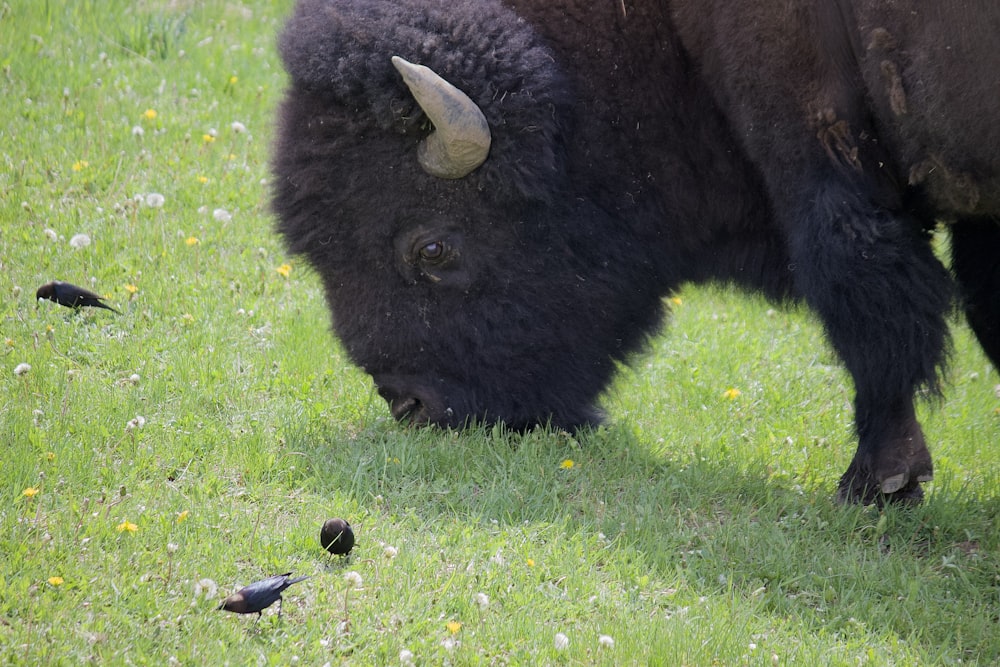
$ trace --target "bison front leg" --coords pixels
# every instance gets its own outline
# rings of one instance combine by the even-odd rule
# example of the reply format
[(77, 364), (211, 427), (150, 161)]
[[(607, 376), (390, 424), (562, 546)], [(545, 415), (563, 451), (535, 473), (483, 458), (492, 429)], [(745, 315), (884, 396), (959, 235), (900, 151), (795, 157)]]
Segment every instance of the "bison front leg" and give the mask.
[(937, 371), (943, 360), (948, 339), (945, 315), (951, 301), (951, 278), (932, 252), (929, 237), (920, 222), (906, 215), (880, 207), (864, 194), (864, 189), (828, 173), (815, 181), (790, 227), (796, 282), (811, 307), (820, 315), (831, 342), (852, 375), (856, 390), (855, 407), (858, 450), (839, 484), (838, 499), (845, 502), (917, 501), (923, 496), (919, 484), (932, 479), (932, 460), (914, 412), (914, 395), (922, 389), (937, 391)]
[(1000, 371), (1000, 260), (1000, 220), (993, 218), (959, 220), (952, 228), (952, 268), (961, 289), (961, 295), (968, 321), (984, 350), (996, 368)]
[(933, 478), (932, 459), (914, 412), (912, 399), (897, 405), (873, 405), (859, 399), (856, 405), (856, 422), (859, 439), (859, 445), (854, 458), (838, 484), (837, 500), (844, 503), (853, 502), (865, 504), (892, 502), (917, 503), (923, 498), (923, 492), (919, 483), (929, 481)]

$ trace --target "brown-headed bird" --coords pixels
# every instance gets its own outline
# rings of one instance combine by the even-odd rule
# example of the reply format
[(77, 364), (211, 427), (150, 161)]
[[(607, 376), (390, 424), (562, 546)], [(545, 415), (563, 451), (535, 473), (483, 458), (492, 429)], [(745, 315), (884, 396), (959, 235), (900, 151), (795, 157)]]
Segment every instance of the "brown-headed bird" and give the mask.
[(326, 520), (321, 529), (320, 540), (322, 547), (332, 554), (344, 556), (349, 554), (355, 543), (355, 539), (353, 531), (350, 525), (346, 520), (338, 518)]
[(101, 296), (81, 287), (60, 281), (54, 281), (39, 287), (36, 293), (36, 299), (48, 299), (60, 305), (76, 309), (83, 307), (95, 307), (107, 309), (120, 314), (118, 310), (104, 303)]
[(282, 592), (290, 586), (309, 577), (309, 574), (290, 579), (291, 572), (283, 574), (275, 575), (249, 585), (229, 596), (222, 602), (218, 609), (241, 614), (257, 613), (260, 619), (262, 610), (272, 605), (276, 601), (280, 602), (278, 616), (281, 617), (281, 608)]

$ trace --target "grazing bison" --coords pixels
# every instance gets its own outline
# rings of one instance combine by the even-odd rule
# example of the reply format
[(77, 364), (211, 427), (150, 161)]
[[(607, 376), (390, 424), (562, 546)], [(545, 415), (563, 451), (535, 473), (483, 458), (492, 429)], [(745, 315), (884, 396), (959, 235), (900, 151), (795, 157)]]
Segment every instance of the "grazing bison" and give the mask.
[[(721, 280), (779, 299), (803, 299), (816, 313), (854, 380), (858, 449), (839, 486), (840, 499), (861, 502), (919, 499), (933, 466), (913, 409), (916, 392), (935, 389), (949, 339), (945, 315), (957, 294), (989, 358), (1000, 363), (1000, 223), (1000, 5), (990, 0), (955, 3), (853, 0), (301, 0), (279, 41), (290, 79), (273, 158), (275, 212), (290, 250), (306, 257), (322, 279), (336, 332), (353, 361), (368, 371), (396, 418), (449, 426), (501, 420), (518, 429), (544, 421), (569, 429), (600, 419), (594, 403), (620, 363), (641, 347), (663, 320), (663, 297), (685, 284)], [(951, 273), (934, 256), (929, 233), (940, 219), (951, 224)]]

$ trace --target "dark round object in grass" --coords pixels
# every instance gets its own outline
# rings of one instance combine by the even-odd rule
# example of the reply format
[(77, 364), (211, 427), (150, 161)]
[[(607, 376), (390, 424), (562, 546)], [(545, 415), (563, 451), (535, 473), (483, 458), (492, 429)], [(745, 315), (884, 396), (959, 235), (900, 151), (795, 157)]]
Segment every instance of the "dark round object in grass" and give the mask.
[(326, 521), (323, 525), (320, 534), (320, 542), (323, 548), (332, 554), (339, 555), (345, 555), (349, 554), (355, 543), (355, 537), (352, 529), (350, 525), (346, 520), (338, 518), (334, 518)]

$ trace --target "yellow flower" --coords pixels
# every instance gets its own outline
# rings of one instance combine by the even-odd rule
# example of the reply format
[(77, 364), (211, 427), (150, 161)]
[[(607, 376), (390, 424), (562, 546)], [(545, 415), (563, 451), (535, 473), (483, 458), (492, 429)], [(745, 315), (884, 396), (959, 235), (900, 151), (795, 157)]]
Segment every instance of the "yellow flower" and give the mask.
[(22, 491), (22, 495), (30, 499), (37, 495), (40, 491), (40, 489), (36, 487), (27, 487)]
[(202, 135), (203, 142), (207, 144), (211, 143), (215, 141), (215, 137), (212, 135), (207, 133)]
[(682, 305), (682, 299), (679, 297), (674, 297), (670, 298), (670, 302), (675, 305), (679, 306)]
[(189, 324), (193, 323), (195, 319), (193, 315), (189, 313), (186, 313), (181, 316), (181, 318), (184, 324)]
[(157, 113), (155, 109), (150, 108), (143, 113), (143, 117), (148, 120), (153, 120), (157, 117)]
[(229, 80), (229, 84), (232, 85), (236, 84), (238, 82), (238, 78), (236, 75), (232, 75)]
[(48, 583), (53, 586), (59, 586), (64, 583), (64, 579), (59, 576), (53, 576), (48, 578)]
[(176, 523), (180, 524), (188, 518), (189, 514), (188, 509), (183, 511), (179, 512), (176, 519)]
[(730, 400), (734, 400), (736, 398), (741, 395), (741, 391), (739, 389), (731, 387), (732, 388), (727, 389), (723, 394), (724, 397)]
[(527, 560), (526, 558), (526, 563), (529, 567), (533, 567), (535, 566), (535, 562), (532, 558), (528, 558)]
[(125, 520), (116, 527), (118, 532), (135, 532), (139, 529), (137, 525), (128, 521), (129, 520)]
[(49, 451), (46, 455), (46, 459), (48, 462), (52, 462), (55, 460), (56, 456), (54, 452)]
[(127, 284), (123, 287), (127, 292), (131, 294), (135, 294), (138, 290), (137, 286), (133, 284)]
[(89, 166), (88, 162), (84, 160), (80, 160), (76, 162), (72, 165), (73, 171), (80, 171)]
[(8, 347), (14, 347), (15, 343), (15, 341), (11, 338), (6, 338), (5, 341), (5, 345)]
[(560, 463), (560, 469), (569, 469), (573, 468), (575, 464), (572, 459), (566, 459)]
[(203, 176), (198, 176), (198, 181), (203, 184), (207, 183), (209, 179), (208, 178), (208, 177), (201, 175)]
[(186, 245), (191, 246), (197, 245), (201, 242), (200, 241), (197, 237), (193, 236), (189, 236), (189, 237), (185, 239), (185, 241)]
[(458, 633), (462, 626), (462, 622), (451, 621), (446, 624), (448, 631), (452, 634)]
[(287, 278), (289, 275), (292, 267), (289, 264), (285, 263), (275, 269), (280, 275)]

